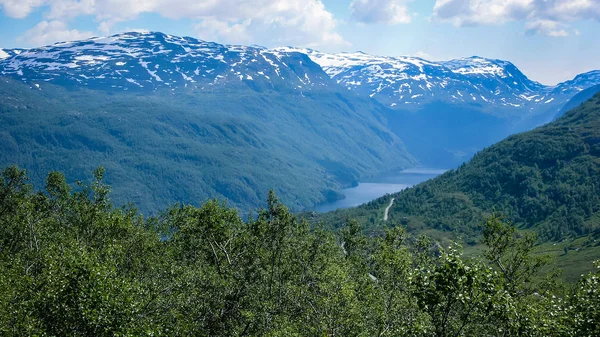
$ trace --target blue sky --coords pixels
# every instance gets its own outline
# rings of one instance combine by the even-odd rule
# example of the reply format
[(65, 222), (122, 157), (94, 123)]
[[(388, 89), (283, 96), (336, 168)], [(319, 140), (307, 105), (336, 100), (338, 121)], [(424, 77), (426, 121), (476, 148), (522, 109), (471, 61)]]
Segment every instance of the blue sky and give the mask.
[(514, 63), (529, 77), (545, 84), (553, 84), (573, 78), (576, 74), (600, 68), (600, 44), (597, 39), (600, 32), (600, 0), (0, 0), (0, 48), (33, 47), (66, 40), (73, 40), (134, 30), (150, 30), (226, 43), (257, 44), (269, 47), (288, 45), (313, 48), (328, 52), (353, 51), (359, 50), (372, 54), (397, 56), (404, 55), (420, 56), (432, 60), (442, 60), (475, 55), (508, 60)]

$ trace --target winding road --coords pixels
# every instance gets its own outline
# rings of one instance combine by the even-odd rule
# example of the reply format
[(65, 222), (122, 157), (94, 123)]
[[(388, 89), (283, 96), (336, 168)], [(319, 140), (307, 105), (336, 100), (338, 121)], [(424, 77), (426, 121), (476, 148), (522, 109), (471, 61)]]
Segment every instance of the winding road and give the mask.
[(387, 221), (388, 220), (388, 216), (389, 210), (393, 204), (395, 198), (392, 198), (389, 205), (386, 207), (384, 215), (384, 221)]

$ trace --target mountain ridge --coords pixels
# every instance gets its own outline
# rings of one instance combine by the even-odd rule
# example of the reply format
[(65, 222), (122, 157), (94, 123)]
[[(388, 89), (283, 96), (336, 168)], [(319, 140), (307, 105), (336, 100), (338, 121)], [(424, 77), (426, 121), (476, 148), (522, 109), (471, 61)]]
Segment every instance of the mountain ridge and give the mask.
[(328, 73), (331, 77), (346, 88), (374, 98), (392, 108), (410, 108), (415, 105), (441, 101), (453, 104), (469, 104), (490, 105), (497, 111), (486, 109), (487, 113), (497, 114), (520, 115), (524, 108), (527, 114), (552, 113), (556, 114), (572, 95), (600, 83), (600, 71), (594, 70), (580, 74), (571, 80), (564, 81), (554, 86), (548, 86), (529, 79), (510, 61), (473, 56), (445, 61), (430, 61), (417, 57), (401, 56), (397, 57), (369, 55), (363, 52), (350, 53), (346, 52), (329, 54), (310, 49), (284, 47), (277, 50), (305, 52)]
[(105, 37), (97, 37), (79, 41), (57, 43), (52, 45), (15, 52), (5, 51), (6, 57), (0, 59), (0, 75), (16, 77), (30, 83), (40, 85), (44, 82), (50, 81), (65, 85), (107, 89), (111, 88), (127, 90), (153, 90), (160, 88), (194, 87), (200, 90), (210, 90), (210, 87), (223, 83), (230, 85), (244, 85), (259, 90), (269, 89), (298, 91), (327, 86), (330, 80), (326, 74), (306, 56), (298, 53), (285, 53), (267, 50), (266, 48), (235, 45), (226, 45), (156, 32), (143, 33), (132, 32)]
[[(472, 105), (489, 114), (517, 117), (539, 114), (555, 115), (572, 96), (592, 86), (600, 84), (600, 70), (592, 70), (553, 86), (544, 85), (528, 78), (510, 61), (474, 56), (444, 61), (429, 61), (419, 57), (403, 56), (398, 57), (369, 55), (363, 52), (323, 53), (313, 49), (289, 47), (268, 48), (255, 45), (249, 46), (220, 44), (187, 37), (179, 37), (159, 32), (128, 32), (105, 37), (95, 37), (81, 41), (63, 42), (33, 49), (3, 49), (0, 53), (0, 75), (15, 77), (30, 83), (49, 81), (72, 85), (82, 85), (129, 90), (144, 90), (165, 87), (173, 88), (193, 86), (201, 90), (208, 90), (218, 82), (224, 82), (230, 85), (246, 85), (259, 90), (274, 89), (299, 91), (338, 84), (363, 96), (368, 96), (393, 109), (411, 109), (419, 105), (440, 102)], [(316, 65), (325, 72), (311, 79), (317, 72)], [(114, 68), (109, 72), (101, 68), (107, 64)], [(172, 62), (163, 62), (167, 55)], [(56, 74), (58, 69), (66, 74)]]
[(244, 213), (262, 206), (268, 189), (274, 189), (293, 210), (300, 210), (319, 203), (340, 198), (339, 190), (354, 184), (361, 179), (388, 169), (414, 166), (417, 162), (406, 150), (401, 139), (385, 127), (382, 108), (370, 100), (359, 98), (347, 92), (271, 90), (259, 92), (248, 86), (221, 87), (222, 90), (202, 91), (184, 87), (175, 92), (166, 87), (151, 91), (103, 90), (82, 87), (70, 88), (51, 83), (42, 83), (39, 88), (8, 77), (0, 77), (0, 123), (4, 126), (0, 133), (0, 167), (15, 164), (28, 170), (36, 186), (43, 186), (44, 172), (64, 171), (70, 182), (83, 179), (97, 166), (105, 166), (107, 181), (118, 187), (114, 192), (115, 202), (132, 202), (145, 213), (177, 203), (198, 204), (212, 198), (224, 199)]

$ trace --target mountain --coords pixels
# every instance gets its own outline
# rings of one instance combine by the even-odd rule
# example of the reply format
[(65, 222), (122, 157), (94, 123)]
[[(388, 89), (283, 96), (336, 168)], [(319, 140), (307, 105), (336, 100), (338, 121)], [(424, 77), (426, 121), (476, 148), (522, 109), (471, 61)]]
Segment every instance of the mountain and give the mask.
[(394, 57), (369, 55), (361, 52), (351, 53), (328, 54), (313, 50), (287, 47), (275, 49), (282, 52), (304, 52), (323, 68), (331, 78), (351, 92), (370, 97), (389, 108), (386, 118), (388, 122), (387, 126), (404, 140), (408, 150), (424, 165), (436, 167), (456, 167), (473, 156), (479, 150), (495, 143), (512, 134), (529, 130), (549, 122), (574, 95), (594, 85), (600, 84), (600, 78), (597, 71), (579, 75), (574, 79), (555, 86), (546, 86), (529, 79), (511, 62), (474, 56), (455, 60), (435, 62), (416, 57)]
[(367, 98), (362, 98), (338, 88), (320, 67), (303, 54), (272, 52), (256, 47), (228, 46), (158, 33), (127, 33), (110, 37), (65, 43), (23, 51), (0, 61), (0, 124), (0, 167), (15, 163), (27, 169), (36, 185), (43, 185), (44, 174), (51, 170), (62, 170), (71, 181), (85, 179), (96, 166), (103, 165), (107, 170), (107, 181), (115, 186), (114, 199), (117, 204), (131, 200), (145, 212), (158, 209), (177, 202), (198, 203), (212, 197), (226, 199), (244, 212), (263, 205), (268, 189), (274, 189), (295, 211), (341, 196), (336, 192), (366, 177), (396, 168), (415, 166), (416, 162), (406, 150), (401, 139), (385, 126), (385, 108)]
[[(466, 250), (477, 255), (481, 226), (487, 217), (497, 212), (520, 228), (534, 231), (538, 237), (536, 252), (557, 256), (556, 265), (565, 271), (565, 279), (576, 280), (581, 274), (591, 270), (590, 262), (600, 255), (600, 92), (592, 98), (551, 123), (531, 131), (512, 136), (479, 152), (468, 162), (436, 178), (395, 194), (389, 195), (353, 209), (347, 209), (310, 217), (313, 221), (335, 226), (346, 223), (348, 218), (356, 218), (371, 230), (380, 231), (382, 227), (398, 225), (406, 227), (410, 232), (431, 235), (442, 241), (452, 239), (466, 244)], [(392, 201), (388, 221), (383, 221), (385, 210)]]
[(600, 70), (579, 75), (573, 80), (564, 82), (556, 86), (546, 86), (529, 79), (512, 62), (475, 56), (455, 60), (435, 62), (416, 57), (394, 57), (369, 55), (361, 52), (351, 53), (328, 54), (309, 49), (300, 49), (289, 47), (276, 50), (288, 52), (295, 51), (305, 53), (323, 68), (331, 78), (348, 89), (370, 96), (391, 107), (396, 107), (400, 109), (433, 102), (476, 105), (483, 107), (488, 114), (520, 116), (559, 106), (567, 101), (574, 94), (589, 87), (600, 83)]
[[(269, 49), (257, 46), (234, 46), (153, 32), (149, 33), (129, 33), (64, 43), (26, 50), (4, 50), (0, 65), (0, 76), (17, 80), (36, 90), (44, 91), (48, 85), (57, 85), (70, 90), (88, 89), (108, 94), (157, 95), (191, 93), (199, 96), (226, 93), (232, 97), (243, 91), (242, 96), (276, 92), (282, 95), (307, 96), (331, 93), (328, 98), (351, 109), (355, 107), (353, 101), (358, 99), (362, 107), (355, 110), (354, 123), (361, 123), (360, 118), (375, 118), (377, 126), (361, 134), (363, 143), (368, 145), (371, 132), (390, 131), (403, 146), (401, 158), (414, 158), (424, 165), (436, 167), (456, 167), (473, 156), (478, 151), (512, 134), (527, 130), (550, 121), (573, 96), (599, 81), (598, 72), (590, 72), (550, 88), (530, 80), (510, 62), (476, 57), (440, 62), (433, 62), (413, 57), (383, 57), (357, 53), (327, 54), (308, 49), (286, 48)], [(341, 186), (355, 181), (357, 177), (376, 173), (373, 166), (368, 170), (354, 172)], [(309, 108), (318, 111), (326, 108), (328, 103)], [(219, 110), (219, 103), (215, 102), (206, 108)], [(290, 202), (295, 205), (309, 205), (313, 202)], [(386, 164), (378, 169), (388, 171), (390, 165)], [(383, 157), (378, 152), (367, 156)], [(310, 122), (318, 124), (318, 118)]]
[(557, 93), (568, 94), (575, 94), (583, 91), (593, 86), (599, 85), (600, 79), (600, 70), (596, 70), (577, 75), (573, 80), (566, 81), (559, 84), (553, 88), (553, 94), (559, 94)]
[[(217, 84), (242, 85), (261, 90), (273, 88), (277, 90), (284, 88), (301, 91), (331, 85), (330, 78), (342, 86), (363, 96), (369, 96), (392, 108), (404, 109), (436, 102), (480, 107), (488, 114), (500, 116), (521, 116), (553, 108), (560, 109), (574, 94), (600, 83), (600, 71), (593, 71), (554, 86), (545, 86), (529, 79), (513, 64), (507, 61), (474, 57), (438, 62), (434, 62), (415, 57), (393, 57), (369, 55), (361, 52), (328, 54), (309, 49), (283, 48), (268, 49), (258, 46), (225, 45), (155, 32), (147, 33), (131, 32), (108, 37), (100, 37), (80, 41), (59, 43), (41, 48), (0, 50), (0, 75), (18, 78), (29, 83), (42, 83), (46, 81), (67, 85), (106, 89), (107, 87), (126, 90), (153, 90), (160, 88), (192, 87), (201, 90), (209, 90)], [(322, 67), (326, 75), (316, 69), (315, 63)]]
[(414, 230), (434, 229), (440, 231), (459, 233), (464, 237), (471, 237), (476, 234), (485, 216), (498, 211), (520, 227), (535, 230), (542, 240), (558, 241), (585, 235), (600, 236), (600, 93), (558, 119), (540, 128), (513, 136), (479, 152), (467, 163), (436, 178), (401, 192), (360, 207), (356, 210), (341, 211), (334, 215), (343, 218), (353, 213), (363, 216), (372, 212), (380, 212), (394, 198), (389, 214), (393, 222), (406, 224)]
[(16, 53), (9, 50), (0, 62), (0, 75), (16, 77), (28, 83), (39, 84), (49, 82), (63, 85), (101, 89), (113, 88), (119, 90), (155, 90), (161, 88), (171, 88), (190, 87), (200, 90), (210, 90), (225, 84), (231, 86), (246, 86), (258, 90), (274, 89), (279, 90), (285, 89), (299, 91), (329, 85), (330, 79), (305, 55), (293, 52), (287, 53), (267, 50), (261, 47), (234, 46), (202, 41), (187, 37), (178, 37), (161, 33), (126, 33), (113, 36), (94, 38), (81, 41), (59, 43), (49, 46), (26, 50)]

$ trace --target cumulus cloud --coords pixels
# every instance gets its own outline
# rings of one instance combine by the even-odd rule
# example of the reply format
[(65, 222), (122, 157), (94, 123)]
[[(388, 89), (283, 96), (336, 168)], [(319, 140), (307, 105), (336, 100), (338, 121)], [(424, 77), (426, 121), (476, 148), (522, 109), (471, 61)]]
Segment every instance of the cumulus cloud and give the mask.
[(0, 4), (4, 11), (7, 16), (15, 18), (24, 18), (28, 16), (34, 9), (44, 4), (46, 0), (0, 0)]
[(64, 22), (56, 20), (51, 21), (43, 21), (39, 23), (34, 27), (26, 31), (20, 38), (34, 45), (47, 45), (55, 42), (79, 40), (91, 37), (94, 33), (87, 31), (79, 31), (75, 29), (70, 30)]
[(243, 43), (252, 43), (248, 28), (252, 24), (252, 20), (246, 20), (238, 23), (225, 21), (214, 18), (206, 18), (194, 26), (196, 34), (206, 40), (217, 40), (226, 42)]
[(453, 23), (457, 26), (491, 24), (499, 24), (511, 21), (522, 21), (526, 23), (525, 29), (529, 33), (537, 33), (556, 37), (569, 35), (567, 30), (569, 22), (591, 19), (600, 21), (600, 1), (596, 0), (436, 0), (433, 11), (433, 20)]
[(391, 24), (410, 23), (411, 21), (411, 17), (407, 5), (408, 0), (355, 0), (351, 2), (350, 7), (352, 17), (359, 22), (368, 24), (377, 23)]
[(110, 32), (115, 24), (131, 20), (144, 13), (155, 13), (170, 19), (189, 19), (196, 22), (195, 27), (198, 34), (206, 34), (216, 38), (224, 37), (232, 40), (232, 42), (260, 38), (264, 41), (269, 40), (279, 43), (284, 42), (295, 43), (299, 45), (320, 45), (345, 44), (344, 39), (336, 32), (336, 22), (332, 14), (325, 7), (321, 0), (151, 0), (0, 0), (0, 5), (8, 16), (21, 18), (25, 17), (35, 9), (43, 8), (45, 20), (67, 20), (84, 15), (92, 15), (98, 23), (98, 30), (105, 34)]
[(199, 23), (194, 26), (198, 36), (205, 39), (216, 39), (220, 41), (232, 43), (250, 43), (256, 40), (256, 36), (269, 36), (270, 43), (276, 45), (287, 44), (312, 47), (335, 45), (346, 45), (347, 43), (336, 31), (336, 22), (332, 14), (326, 10), (322, 2), (311, 0), (307, 1), (297, 0), (255, 0), (254, 5), (249, 5), (247, 1), (235, 0), (236, 2), (243, 3), (246, 8), (236, 8), (237, 13), (219, 9), (206, 12), (211, 15), (201, 17)]

